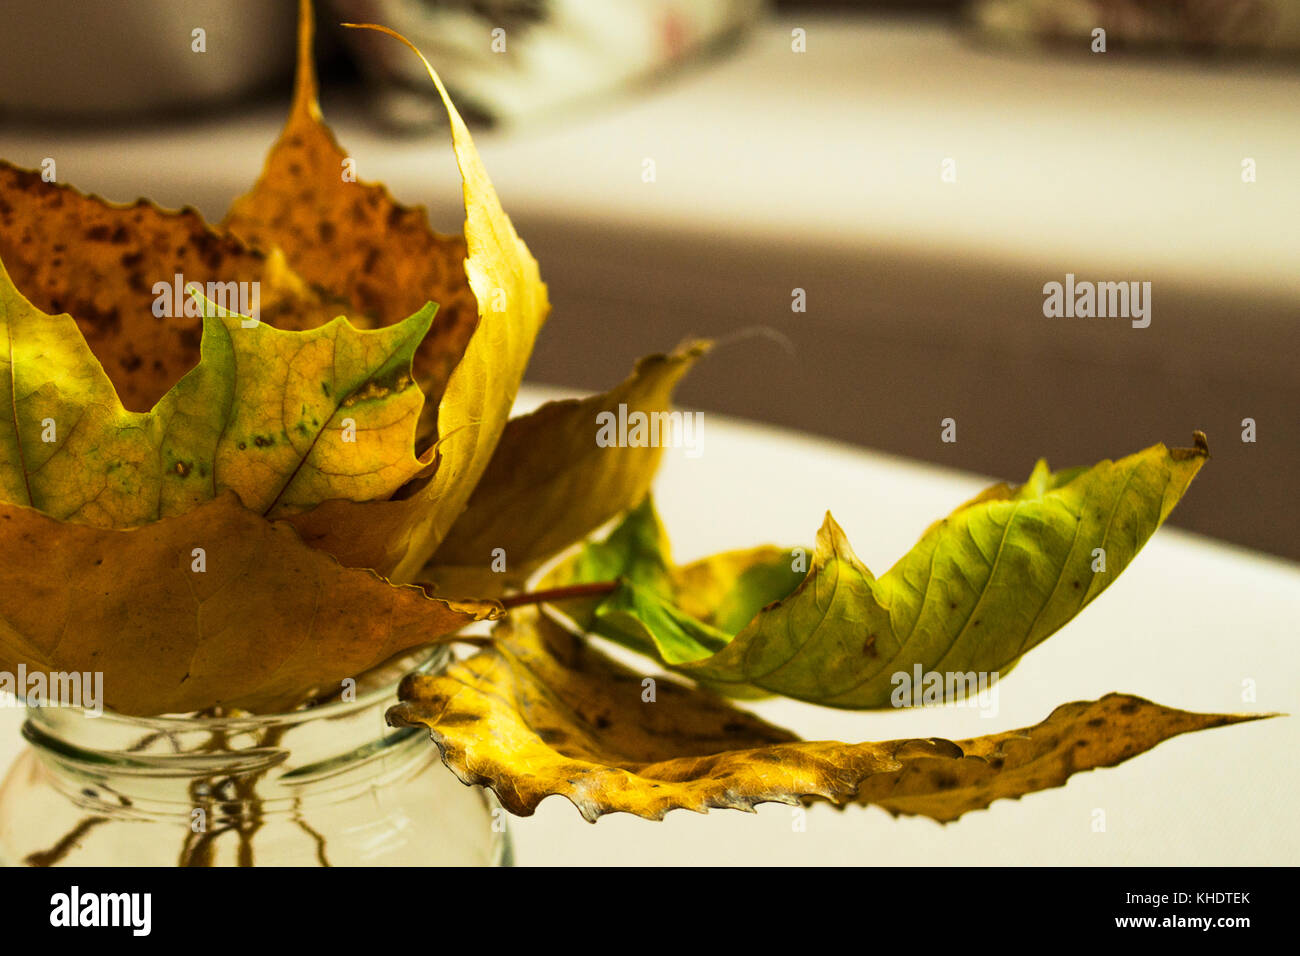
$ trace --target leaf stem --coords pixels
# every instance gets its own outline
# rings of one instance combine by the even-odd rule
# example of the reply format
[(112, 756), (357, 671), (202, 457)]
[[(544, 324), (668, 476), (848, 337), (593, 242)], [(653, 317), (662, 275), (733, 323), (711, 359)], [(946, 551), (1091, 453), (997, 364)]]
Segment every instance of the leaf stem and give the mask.
[(602, 596), (612, 592), (618, 587), (619, 581), (604, 581), (521, 593), (500, 598), (500, 602), (504, 608), (509, 609), (516, 607), (546, 602), (585, 597)]

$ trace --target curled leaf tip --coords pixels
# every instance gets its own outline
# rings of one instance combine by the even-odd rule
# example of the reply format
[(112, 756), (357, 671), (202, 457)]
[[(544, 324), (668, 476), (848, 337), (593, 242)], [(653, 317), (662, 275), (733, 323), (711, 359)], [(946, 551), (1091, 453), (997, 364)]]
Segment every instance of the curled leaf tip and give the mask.
[(1198, 429), (1193, 432), (1193, 446), (1189, 448), (1172, 448), (1168, 451), (1170, 459), (1177, 462), (1197, 462), (1196, 469), (1199, 469), (1200, 463), (1211, 458), (1207, 437), (1204, 431)]
[(414, 43), (400, 33), (384, 25), (369, 23), (342, 22), (340, 25), (346, 28), (370, 30), (386, 34), (398, 40), (408, 47), (421, 60), (442, 97), (446, 100), (449, 96), (439, 76), (427, 59)]

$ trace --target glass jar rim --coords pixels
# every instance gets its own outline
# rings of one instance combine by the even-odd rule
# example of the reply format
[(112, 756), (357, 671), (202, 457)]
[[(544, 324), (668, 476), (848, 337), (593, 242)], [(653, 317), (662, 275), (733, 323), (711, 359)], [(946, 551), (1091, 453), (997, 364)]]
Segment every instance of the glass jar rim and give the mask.
[[(200, 714), (167, 714), (152, 716), (136, 716), (124, 714), (105, 708), (94, 720), (108, 726), (116, 725), (162, 732), (194, 731), (199, 730), (235, 733), (274, 726), (289, 727), (309, 721), (335, 719), (373, 707), (386, 697), (395, 697), (397, 687), (406, 674), (429, 671), (450, 661), (452, 648), (446, 644), (434, 644), (415, 648), (397, 655), (390, 664), (380, 664), (375, 670), (403, 661), (410, 661), (410, 666), (403, 666), (397, 678), (365, 691), (352, 700), (337, 700), (292, 710), (260, 714), (250, 713), (231, 716), (204, 716)], [(26, 707), (28, 720), (47, 710), (62, 710), (67, 708), (42, 706)]]

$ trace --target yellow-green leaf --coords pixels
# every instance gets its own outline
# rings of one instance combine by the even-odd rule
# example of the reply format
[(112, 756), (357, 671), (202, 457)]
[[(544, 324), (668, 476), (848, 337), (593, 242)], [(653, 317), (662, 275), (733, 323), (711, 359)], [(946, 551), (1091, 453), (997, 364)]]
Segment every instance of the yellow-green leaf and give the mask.
[[(649, 506), (631, 512), (625, 526), (548, 577), (548, 587), (621, 577), (623, 585), (595, 607), (578, 605), (577, 623), (661, 660), (685, 675), (720, 685), (751, 685), (787, 696), (842, 708), (878, 708), (937, 702), (962, 693), (972, 675), (990, 682), (1009, 670), (1021, 656), (1067, 623), (1119, 575), (1173, 508), (1209, 454), (1202, 434), (1195, 448), (1171, 450), (1160, 444), (1123, 459), (1053, 474), (1041, 460), (1023, 486), (996, 485), (933, 526), (889, 572), (877, 580), (854, 554), (840, 528), (828, 514), (805, 578), (797, 582), (788, 569), (799, 567), (795, 551), (749, 568), (734, 581), (745, 608), (771, 601), (735, 632), (736, 609), (702, 619), (681, 609), (702, 602), (686, 593), (667, 560), (666, 540)], [(933, 700), (934, 674), (944, 692)]]
[(274, 516), (306, 508), (326, 499), (387, 497), (425, 466), (411, 451), (423, 398), (410, 377), (411, 355), (430, 325), (431, 306), (397, 325), (374, 331), (357, 331), (343, 317), (305, 333), (284, 331), (210, 309), (204, 321), (200, 362), (148, 412), (126, 411), (70, 315), (45, 315), (18, 292), (0, 263), (0, 403), (0, 500), (35, 507), (56, 518), (104, 527), (129, 527), (184, 511), (229, 489), (250, 508)]
[[(427, 465), (414, 455), (415, 432), (424, 400), (410, 373), (413, 355), (429, 328), (437, 307), (429, 304), (398, 324), (360, 332), (343, 316), (308, 332), (285, 332), (260, 323), (251, 328), (239, 315), (220, 312), (208, 307), (201, 364), (164, 398), (155, 414), (172, 416), (162, 439), (163, 464), (169, 477), (182, 469), (171, 462), (212, 460), (215, 491), (233, 489), (250, 509), (273, 516), (290, 514), (332, 499), (363, 501), (387, 498)], [(194, 499), (210, 497), (214, 491), (200, 483)], [(183, 509), (169, 506), (165, 514)]]
[(547, 403), (534, 412), (510, 421), (467, 507), (420, 576), (442, 593), (488, 596), (523, 582), (547, 559), (645, 498), (663, 453), (662, 446), (602, 446), (595, 441), (598, 417), (602, 412), (669, 416), (673, 388), (709, 346), (705, 342), (690, 342), (669, 354), (641, 358), (631, 376), (613, 389), (592, 397)]
[(532, 611), (515, 611), (494, 631), (494, 646), (450, 667), (444, 674), (408, 676), (398, 692), (404, 702), (389, 710), (390, 724), (427, 727), (445, 762), (465, 784), (488, 786), (511, 813), (530, 815), (543, 798), (556, 793), (568, 798), (588, 821), (617, 811), (657, 820), (673, 809), (751, 808), (762, 802), (794, 803), (819, 799), (838, 804), (877, 804), (893, 814), (923, 815), (946, 823), (999, 800), (1063, 785), (1072, 774), (1123, 762), (1178, 734), (1256, 719), (1259, 715), (1190, 714), (1122, 693), (1060, 706), (1038, 725), (967, 740), (907, 739), (875, 743), (805, 742), (703, 692), (659, 679), (650, 700), (643, 676), (616, 663)]
[(467, 245), (466, 274), (478, 306), (478, 324), (442, 395), (438, 413), (437, 468), (399, 499), (366, 503), (328, 502), (291, 519), (310, 545), (332, 552), (347, 566), (373, 568), (397, 580), (411, 580), (419, 574), (468, 503), (504, 430), (537, 334), (550, 309), (536, 262), (514, 230), (490, 182), (468, 130), (434, 70), (424, 62), (449, 114), (453, 144), (463, 181)]
[(431, 598), (418, 587), (395, 587), (369, 571), (343, 568), (332, 557), (304, 546), (287, 523), (266, 521), (227, 494), (184, 513), (131, 530), (111, 530), (61, 522), (26, 507), (0, 504), (0, 671), (102, 673), (103, 704), (127, 714), (185, 713), (218, 705), (272, 711), (290, 706), (314, 688), (337, 688), (340, 680), (356, 676), (407, 649), (441, 639), (471, 622), (498, 617), (501, 607), (493, 602), (452, 602)]

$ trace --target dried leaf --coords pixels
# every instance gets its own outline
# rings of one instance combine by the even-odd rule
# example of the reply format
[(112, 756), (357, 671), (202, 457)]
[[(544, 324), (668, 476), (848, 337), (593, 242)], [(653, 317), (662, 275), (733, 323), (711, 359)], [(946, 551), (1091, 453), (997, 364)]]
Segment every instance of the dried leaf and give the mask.
[(357, 159), (344, 152), (321, 117), (313, 55), (313, 19), (310, 0), (300, 0), (299, 45), (294, 99), (287, 123), (267, 158), (261, 177), (250, 193), (236, 200), (221, 225), (233, 235), (261, 249), (281, 248), (297, 273), (348, 302), (356, 324), (374, 327), (396, 323), (434, 300), (440, 307), (433, 331), (417, 353), (416, 374), (434, 412), (449, 377), (478, 321), (478, 308), (465, 276), (466, 241), (460, 236), (441, 235), (430, 228), (424, 207), (406, 207), (397, 202), (383, 185), (361, 181), (355, 174)]
[(392, 725), (427, 727), (445, 762), (465, 784), (489, 786), (510, 812), (529, 816), (547, 795), (562, 794), (590, 821), (616, 811), (659, 820), (671, 809), (751, 808), (760, 803), (822, 799), (837, 804), (877, 804), (893, 814), (923, 815), (946, 823), (998, 800), (1060, 786), (1074, 773), (1120, 763), (1178, 734), (1256, 719), (1261, 715), (1198, 714), (1171, 709), (1131, 695), (1111, 694), (1098, 700), (1063, 704), (1037, 726), (956, 742), (935, 738), (852, 744), (830, 741), (804, 742), (702, 692), (659, 680), (654, 701), (645, 701), (642, 678), (535, 613), (511, 612), (509, 621), (497, 626), (494, 646), (450, 667), (443, 675), (410, 675), (398, 690), (403, 702), (388, 711)]
[(537, 265), (503, 211), (465, 125), (433, 68), (423, 61), (449, 113), (454, 147), (463, 179), (468, 253), (465, 272), (478, 304), (479, 321), (441, 399), (438, 415), (438, 466), (432, 475), (402, 499), (361, 503), (332, 501), (290, 519), (310, 545), (333, 553), (347, 566), (372, 568), (396, 580), (411, 580), (418, 575), (464, 509), (503, 433), (535, 339), (549, 311), (545, 284), (541, 282)]
[[(176, 274), (186, 283), (258, 283), (260, 318), (283, 330), (314, 328), (346, 310), (341, 303), (306, 282), (289, 268), (279, 250), (260, 252), (233, 237), (216, 232), (193, 210), (167, 211), (143, 199), (132, 205), (115, 205), (63, 185), (44, 182), (40, 174), (0, 162), (0, 256), (19, 291), (47, 314), (71, 313), (110, 378), (126, 409), (148, 411), (199, 359), (201, 319), (183, 315), (174, 288)], [(154, 307), (161, 293), (160, 283), (169, 288), (174, 315), (155, 315)]]
[[(662, 454), (662, 447), (601, 447), (595, 441), (598, 414), (607, 411), (617, 415), (620, 407), (648, 415), (669, 415), (673, 388), (709, 346), (692, 341), (668, 355), (654, 355), (641, 359), (630, 377), (610, 391), (587, 398), (550, 402), (532, 413), (510, 421), (468, 505), (420, 577), (435, 584), (439, 594), (495, 595), (526, 580), (544, 561), (645, 498)], [(497, 548), (505, 562), (504, 571), (493, 567)]]
[(127, 528), (186, 510), (228, 489), (236, 492), (247, 507), (273, 516), (310, 507), (325, 499), (386, 497), (425, 466), (411, 453), (415, 427), (423, 399), (410, 377), (411, 355), (433, 318), (431, 305), (398, 326), (360, 333), (342, 317), (309, 332), (286, 332), (261, 323), (247, 329), (239, 315), (221, 314), (207, 302), (200, 362), (147, 413), (126, 411), (70, 315), (47, 316), (20, 296), (0, 263), (0, 390), (7, 405), (0, 419), (0, 500), (35, 507), (56, 518), (104, 527)]
[(451, 602), (428, 597), (419, 587), (395, 587), (368, 571), (343, 568), (329, 556), (305, 547), (285, 522), (269, 522), (242, 507), (230, 493), (185, 513), (132, 530), (109, 530), (60, 522), (29, 508), (0, 504), (0, 669), (54, 672), (102, 672), (105, 705), (127, 714), (183, 713), (221, 704), (255, 710), (280, 708), (308, 689), (358, 675), (402, 651), (439, 639), (474, 621), (498, 617), (501, 608), (493, 602)]
[[(626, 527), (547, 577), (546, 587), (622, 577), (623, 585), (596, 607), (577, 607), (577, 623), (656, 658), (687, 676), (721, 685), (751, 685), (791, 697), (843, 708), (880, 708), (914, 702), (897, 675), (930, 674), (994, 675), (1008, 671), (1021, 656), (1067, 623), (1119, 575), (1173, 508), (1209, 454), (1199, 432), (1196, 448), (1171, 450), (1160, 444), (1120, 460), (1053, 474), (1041, 460), (1026, 485), (996, 485), (939, 522), (886, 574), (878, 579), (857, 559), (837, 523), (827, 514), (807, 575), (791, 592), (798, 555), (765, 565), (756, 559), (735, 582), (738, 602), (721, 622), (715, 614), (703, 620), (681, 610), (682, 603), (702, 603), (686, 594), (669, 562), (662, 530), (648, 505), (629, 514)], [(736, 633), (737, 611), (758, 606), (772, 600)]]

